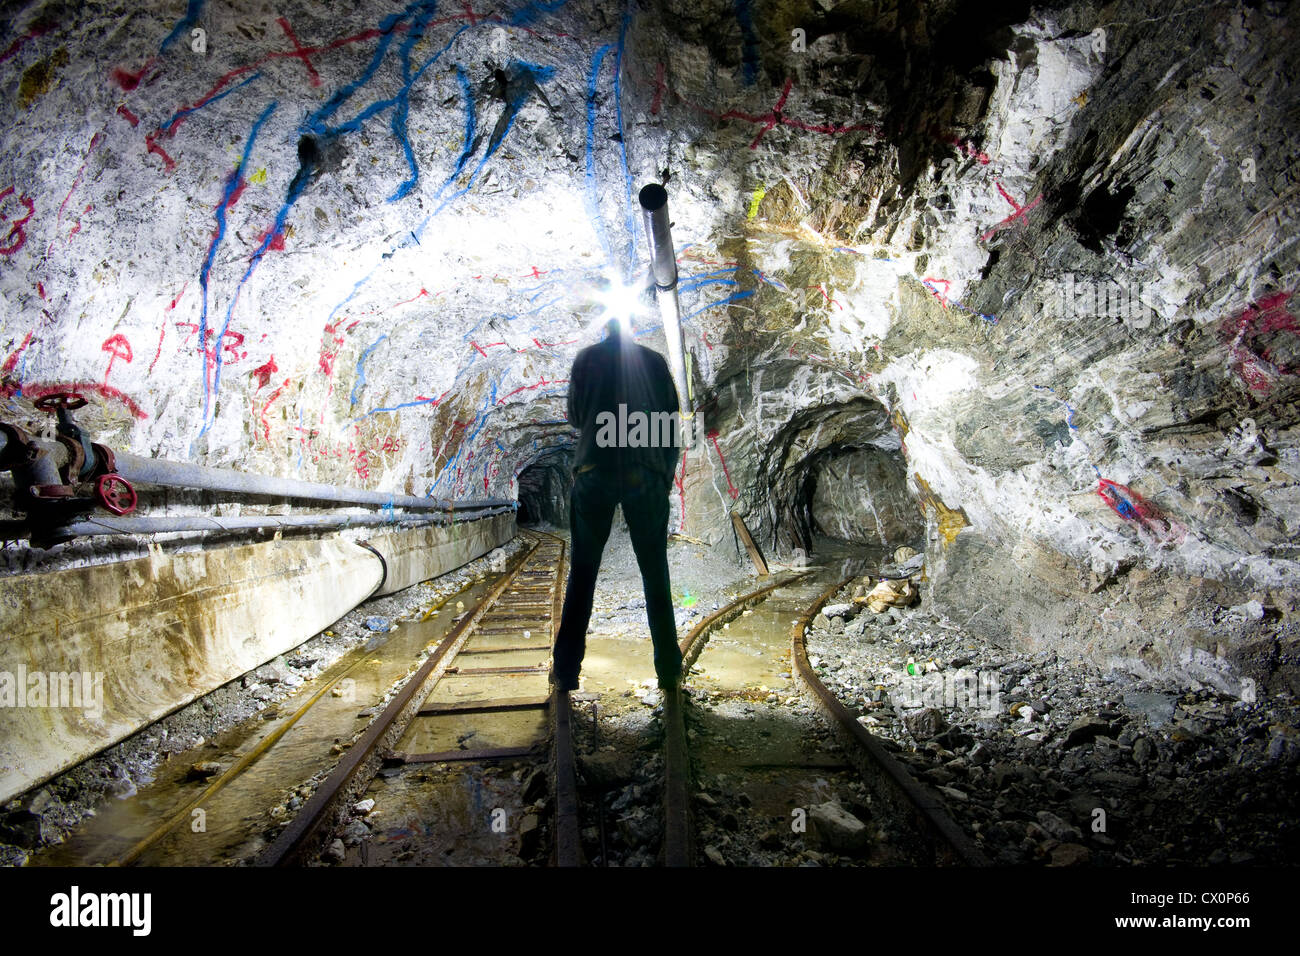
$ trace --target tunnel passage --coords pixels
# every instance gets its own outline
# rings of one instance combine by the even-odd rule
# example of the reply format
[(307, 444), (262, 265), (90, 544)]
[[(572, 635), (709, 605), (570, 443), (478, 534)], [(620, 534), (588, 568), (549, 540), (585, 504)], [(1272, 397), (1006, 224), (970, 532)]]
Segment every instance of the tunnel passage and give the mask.
[(521, 525), (567, 528), (569, 523), (569, 492), (571, 484), (572, 453), (569, 448), (553, 450), (525, 467), (517, 477), (519, 508), (517, 519)]
[(907, 489), (905, 459), (884, 405), (868, 398), (854, 398), (843, 402), (825, 403), (800, 410), (778, 431), (763, 453), (756, 478), (759, 506), (755, 522), (764, 538), (778, 551), (800, 550), (811, 556), (817, 534), (890, 550), (904, 544), (916, 545), (924, 531), (915, 499)]
[(917, 546), (923, 537), (924, 527), (915, 500), (907, 489), (905, 461), (901, 451), (890, 451), (876, 447), (836, 446), (814, 457), (808, 468), (801, 496), (807, 507), (809, 524), (813, 532), (855, 543), (892, 550), (902, 545)]

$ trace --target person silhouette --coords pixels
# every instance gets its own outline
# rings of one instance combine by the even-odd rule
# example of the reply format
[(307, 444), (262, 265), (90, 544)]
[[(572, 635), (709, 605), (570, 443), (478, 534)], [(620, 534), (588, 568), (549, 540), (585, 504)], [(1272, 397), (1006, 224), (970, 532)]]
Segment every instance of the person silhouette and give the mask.
[[(671, 593), (667, 551), (669, 494), (680, 453), (679, 408), (677, 392), (665, 359), (653, 350), (625, 339), (619, 319), (609, 320), (604, 341), (580, 350), (571, 370), (567, 403), (569, 423), (579, 430), (570, 500), (571, 562), (566, 596), (553, 650), (552, 682), (561, 690), (577, 690), (600, 562), (610, 531), (615, 506), (621, 504), (642, 578), (655, 668), (660, 688), (671, 689), (679, 685), (681, 665)], [(652, 427), (627, 429), (624, 424), (638, 416)], [(670, 422), (670, 429), (654, 428), (654, 424)]]

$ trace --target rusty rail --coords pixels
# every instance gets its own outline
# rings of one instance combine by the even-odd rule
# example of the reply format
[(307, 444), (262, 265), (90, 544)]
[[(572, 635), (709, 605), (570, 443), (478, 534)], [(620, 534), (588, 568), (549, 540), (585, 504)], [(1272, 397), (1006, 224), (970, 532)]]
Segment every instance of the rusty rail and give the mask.
[(819, 595), (793, 627), (791, 636), (792, 672), (834, 731), (846, 753), (875, 797), (893, 810), (893, 817), (906, 826), (910, 837), (916, 841), (918, 862), (987, 867), (991, 862), (953, 819), (937, 794), (916, 780), (853, 715), (835, 695), (820, 681), (807, 658), (805, 635), (817, 613), (839, 590), (858, 576), (853, 575), (832, 585)]
[[(550, 699), (552, 730), (552, 745), (551, 764), (556, 807), (554, 820), (555, 864), (561, 867), (579, 867), (582, 861), (575, 760), (572, 735), (573, 713), (569, 692), (560, 690), (552, 684)], [(560, 556), (557, 562), (551, 609), (551, 642), (553, 648), (561, 617), (566, 587), (566, 554), (564, 540), (552, 535), (560, 542)]]
[[(689, 798), (690, 769), (681, 690), (675, 689), (664, 693), (665, 759), (664, 788), (664, 863), (671, 867), (691, 867), (694, 854)], [(778, 588), (788, 585), (812, 572), (804, 571), (767, 584), (736, 599), (698, 622), (681, 642), (683, 679), (707, 642), (707, 635), (716, 627), (731, 620)]]
[(256, 866), (282, 866), (304, 861), (312, 855), (380, 768), (385, 750), (393, 747), (415, 717), (428, 693), (442, 676), (467, 639), (475, 624), (488, 610), (516, 577), (519, 571), (540, 546), (540, 540), (515, 558), (510, 568), (475, 607), (460, 619), (426, 661), (407, 681), (381, 714), (346, 753), (293, 820), (255, 860)]

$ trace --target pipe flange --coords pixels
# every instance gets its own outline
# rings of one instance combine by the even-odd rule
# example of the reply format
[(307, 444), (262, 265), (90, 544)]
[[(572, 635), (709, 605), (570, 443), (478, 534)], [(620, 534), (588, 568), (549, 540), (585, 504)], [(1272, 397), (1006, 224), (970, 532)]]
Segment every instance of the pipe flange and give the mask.
[(30, 436), (20, 427), (11, 423), (0, 422), (0, 433), (4, 433), (7, 438), (4, 451), (0, 456), (0, 470), (10, 470), (31, 461), (35, 453)]
[(95, 456), (95, 469), (92, 475), (96, 477), (117, 472), (115, 456), (111, 448), (98, 443), (90, 443)]
[(62, 470), (62, 475), (66, 484), (71, 484), (83, 477), (82, 473), (86, 463), (85, 449), (82, 443), (76, 438), (65, 435), (58, 435), (55, 440), (67, 449), (69, 457), (68, 463)]
[(32, 485), (29, 490), (32, 497), (39, 500), (70, 499), (76, 497), (76, 489), (71, 485), (64, 484), (62, 485)]

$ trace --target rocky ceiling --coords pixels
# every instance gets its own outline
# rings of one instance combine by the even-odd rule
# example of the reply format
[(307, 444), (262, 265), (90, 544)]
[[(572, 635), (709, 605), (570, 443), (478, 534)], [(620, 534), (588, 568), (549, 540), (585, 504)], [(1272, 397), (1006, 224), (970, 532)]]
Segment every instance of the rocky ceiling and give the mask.
[[(99, 441), (145, 454), (407, 493), (514, 495), (527, 465), (565, 466), (565, 381), (574, 352), (599, 334), (602, 289), (645, 282), (648, 259), (635, 199), (640, 185), (662, 180), (670, 195), (688, 345), (707, 436), (685, 456), (673, 507), (678, 530), (731, 548), (728, 512), (738, 510), (777, 553), (812, 544), (798, 478), (829, 455), (872, 449), (895, 456), (928, 523), (931, 590), (987, 634), (1080, 644), (1137, 664), (1220, 673), (1224, 651), (1212, 631), (1231, 607), (1246, 621), (1294, 612), (1300, 490), (1297, 399), (1296, 24), (1287, 4), (882, 2), (719, 0), (283, 3), (176, 1), (11, 4), (0, 40), (5, 119), (0, 174), (0, 382), (10, 420), (32, 424), (31, 399), (74, 388), (94, 399), (81, 418)], [(860, 482), (838, 480), (819, 489), (820, 513), (861, 511), (871, 500)], [(651, 310), (637, 335), (663, 347)], [(1168, 629), (1195, 606), (1204, 626)]]

